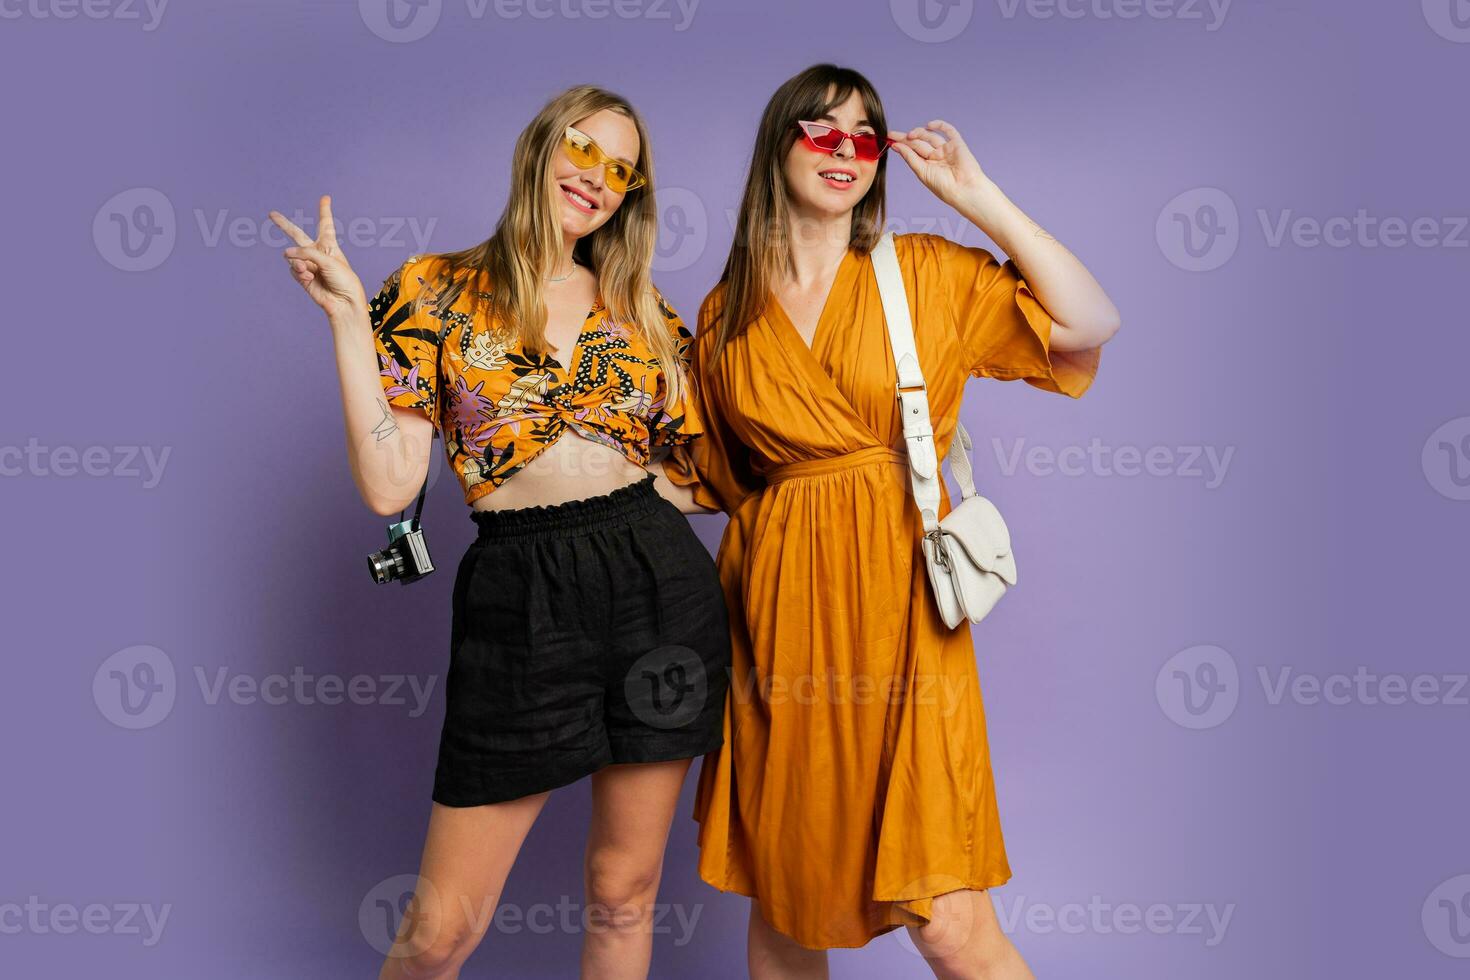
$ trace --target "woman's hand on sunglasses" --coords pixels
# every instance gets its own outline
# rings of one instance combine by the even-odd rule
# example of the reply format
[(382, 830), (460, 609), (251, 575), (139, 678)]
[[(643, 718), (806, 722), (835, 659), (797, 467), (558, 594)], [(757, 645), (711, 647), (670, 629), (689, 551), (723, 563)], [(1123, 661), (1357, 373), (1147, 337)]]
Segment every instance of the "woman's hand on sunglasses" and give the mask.
[(297, 244), (286, 249), (283, 254), (290, 266), (293, 276), (330, 318), (349, 315), (366, 310), (367, 302), (362, 284), (339, 247), (335, 233), (335, 223), (331, 213), (329, 195), (323, 195), (319, 201), (318, 237), (314, 240), (299, 227), (279, 212), (271, 210), (268, 217)]
[(957, 129), (947, 122), (937, 119), (907, 132), (890, 131), (888, 135), (895, 141), (891, 149), (901, 156), (924, 185), (945, 203), (955, 207), (969, 195), (984, 188), (989, 180)]

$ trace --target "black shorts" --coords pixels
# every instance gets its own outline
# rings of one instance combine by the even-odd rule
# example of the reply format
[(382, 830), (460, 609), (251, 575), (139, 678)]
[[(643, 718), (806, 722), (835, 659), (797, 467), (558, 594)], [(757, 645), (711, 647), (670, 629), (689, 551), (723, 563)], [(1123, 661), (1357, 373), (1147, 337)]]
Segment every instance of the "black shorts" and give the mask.
[(663, 761), (696, 757), (720, 747), (730, 659), (727, 611), (714, 563), (680, 511), (656, 492), (652, 473), (642, 482), (586, 499), (503, 511), (471, 511), (480, 533), (460, 561), (453, 590), (450, 665), (445, 685), (447, 706), (434, 781), (433, 801), (450, 806), (471, 806), (509, 800), (568, 784), (612, 763)]

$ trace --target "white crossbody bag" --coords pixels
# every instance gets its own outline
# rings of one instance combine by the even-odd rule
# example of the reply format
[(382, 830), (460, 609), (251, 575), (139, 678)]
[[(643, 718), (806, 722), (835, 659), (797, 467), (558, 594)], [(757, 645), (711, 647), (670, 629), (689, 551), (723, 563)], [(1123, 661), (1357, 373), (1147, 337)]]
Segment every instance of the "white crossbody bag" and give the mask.
[(952, 472), (961, 489), (963, 498), (939, 521), (938, 516), (942, 481), (931, 424), (926, 386), (917, 354), (906, 294), (891, 234), (885, 232), (871, 253), (898, 377), (896, 389), (908, 455), (912, 492), (923, 521), (922, 545), (932, 589), (945, 624), (952, 629), (965, 619), (978, 623), (1017, 580), (1008, 528), (994, 504), (975, 490), (970, 457), (971, 439), (959, 420), (947, 456)]

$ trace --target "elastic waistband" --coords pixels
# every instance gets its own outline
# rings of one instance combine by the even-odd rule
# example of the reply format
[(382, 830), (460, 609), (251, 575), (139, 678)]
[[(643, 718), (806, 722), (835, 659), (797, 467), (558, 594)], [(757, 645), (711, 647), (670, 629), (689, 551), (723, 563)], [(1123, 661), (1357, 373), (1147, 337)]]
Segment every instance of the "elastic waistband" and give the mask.
[(549, 505), (540, 505), (504, 510), (471, 510), (470, 517), (477, 524), (479, 539), (493, 539), (547, 533), (574, 533), (623, 522), (651, 512), (664, 500), (656, 490), (654, 474), (649, 473), (640, 481), (601, 495)]
[(889, 463), (901, 466), (907, 466), (906, 454), (884, 446), (871, 446), (838, 456), (800, 461), (775, 467), (765, 474), (767, 484), (774, 484), (795, 478), (816, 476), (878, 463)]

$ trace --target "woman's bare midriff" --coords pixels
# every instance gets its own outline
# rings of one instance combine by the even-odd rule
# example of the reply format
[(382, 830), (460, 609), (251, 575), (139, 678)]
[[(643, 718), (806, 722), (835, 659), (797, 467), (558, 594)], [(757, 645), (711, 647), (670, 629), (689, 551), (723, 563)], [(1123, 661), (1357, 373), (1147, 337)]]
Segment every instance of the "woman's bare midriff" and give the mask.
[(582, 436), (569, 425), (558, 439), (493, 491), (471, 502), (471, 507), (478, 511), (515, 509), (538, 505), (550, 505), (602, 495), (639, 482), (650, 472), (631, 461), (617, 450)]

